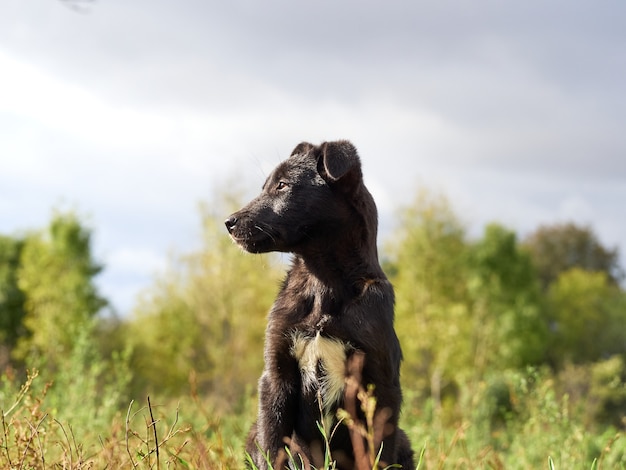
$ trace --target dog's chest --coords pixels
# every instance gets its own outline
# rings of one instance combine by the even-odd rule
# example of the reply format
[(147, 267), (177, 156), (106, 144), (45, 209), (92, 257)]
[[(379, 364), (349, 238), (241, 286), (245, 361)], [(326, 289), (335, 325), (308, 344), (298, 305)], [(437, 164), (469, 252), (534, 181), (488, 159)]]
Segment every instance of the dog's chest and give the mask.
[(328, 411), (331, 407), (341, 400), (345, 386), (347, 353), (351, 350), (351, 346), (335, 338), (325, 337), (318, 332), (314, 337), (300, 332), (292, 334), (292, 346), (291, 351), (298, 363), (301, 375), (303, 392), (308, 393), (312, 392), (319, 393), (324, 410)]

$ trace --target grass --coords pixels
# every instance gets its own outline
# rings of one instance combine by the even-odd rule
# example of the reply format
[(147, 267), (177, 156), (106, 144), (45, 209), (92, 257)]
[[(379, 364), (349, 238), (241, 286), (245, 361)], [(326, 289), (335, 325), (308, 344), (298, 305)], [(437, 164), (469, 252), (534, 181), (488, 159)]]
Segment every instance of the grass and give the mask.
[[(131, 468), (147, 469), (176, 468), (193, 469), (240, 468), (242, 460), (241, 450), (243, 443), (235, 437), (245, 432), (235, 424), (237, 419), (223, 427), (220, 418), (207, 414), (205, 408), (191, 397), (180, 404), (157, 405), (147, 396), (145, 403), (139, 404), (131, 400), (125, 412), (120, 411), (115, 414), (107, 427), (99, 429), (89, 429), (88, 423), (73, 424), (81, 419), (79, 409), (81, 403), (67, 404), (76, 408), (76, 414), (65, 421), (55, 418), (58, 410), (46, 409), (47, 396), (52, 387), (49, 383), (39, 390), (34, 386), (38, 377), (38, 371), (28, 374), (27, 382), (15, 393), (13, 403), (5, 408), (5, 402), (0, 402), (2, 408), (2, 428), (0, 434), (0, 469), (108, 469)], [(222, 433), (222, 429), (230, 432), (227, 440)]]
[[(0, 437), (0, 469), (110, 469), (127, 468), (150, 469), (231, 469), (244, 467), (244, 442), (247, 429), (255, 414), (254, 400), (246, 400), (227, 412), (216, 412), (207, 401), (193, 393), (177, 402), (148, 398), (138, 401), (129, 400), (125, 407), (114, 410), (107, 420), (99, 419), (96, 426), (92, 416), (104, 416), (96, 410), (83, 410), (81, 402), (66, 403), (64, 411), (48, 405), (60, 401), (51, 399), (54, 394), (76, 396), (66, 390), (58, 390), (53, 383), (43, 382), (37, 371), (31, 371), (20, 386), (5, 374), (0, 393), (1, 422)], [(590, 469), (595, 470), (626, 469), (626, 438), (614, 428), (587, 429), (573, 413), (567, 398), (557, 398), (549, 379), (535, 376), (533, 387), (520, 385), (515, 397), (518, 408), (502, 422), (489, 422), (488, 415), (481, 406), (466, 407), (464, 412), (446, 414), (446, 410), (435, 410), (429, 402), (420, 402), (408, 392), (402, 424), (419, 453), (418, 469)], [(355, 422), (350, 411), (344, 412), (342, 425), (354, 426), (355, 433), (370, 441), (369, 449), (379, 449), (376, 421), (380, 420), (371, 391), (357, 387), (358, 400), (366, 412), (367, 423)], [(378, 453), (365, 454), (366, 462), (362, 468), (372, 468)], [(326, 469), (333, 469), (332, 456), (327, 455)], [(520, 383), (528, 382), (527, 377), (519, 376)]]

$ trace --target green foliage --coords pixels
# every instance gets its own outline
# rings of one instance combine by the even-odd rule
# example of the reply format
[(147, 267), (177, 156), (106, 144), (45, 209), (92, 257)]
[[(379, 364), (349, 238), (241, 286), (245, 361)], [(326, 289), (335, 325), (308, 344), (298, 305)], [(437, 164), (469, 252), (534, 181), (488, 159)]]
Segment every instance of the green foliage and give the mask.
[(31, 354), (45, 357), (49, 365), (55, 365), (71, 351), (77, 334), (95, 315), (106, 303), (98, 294), (92, 279), (102, 269), (92, 260), (91, 247), (91, 232), (83, 226), (74, 214), (55, 214), (47, 230), (27, 236), (21, 251), (20, 263), (17, 273), (18, 286), (25, 298), (25, 316), (22, 322), (29, 334), (19, 338), (18, 344), (12, 355), (17, 359), (24, 360)]
[(549, 344), (549, 357), (553, 365), (560, 366), (569, 361), (577, 363), (596, 361), (604, 357), (626, 353), (626, 296), (623, 291), (609, 282), (605, 272), (588, 272), (576, 267), (560, 274), (556, 281), (551, 285), (547, 293), (548, 317), (552, 332)]
[(419, 408), (413, 404), (411, 396), (407, 397), (410, 404), (408, 416), (406, 403), (403, 427), (408, 431), (417, 450), (423, 442), (423, 454), (420, 459), (427, 468), (515, 469), (546, 468), (549, 457), (557, 469), (584, 468), (617, 469), (626, 467), (626, 443), (616, 429), (604, 428), (595, 434), (584, 422), (581, 407), (574, 406), (567, 396), (559, 394), (553, 375), (548, 369), (530, 368), (522, 371), (509, 371), (490, 375), (472, 392), (476, 394), (476, 406), (466, 405), (459, 410), (456, 421), (442, 425), (436, 414), (429, 412), (431, 399)]
[(94, 321), (90, 320), (78, 331), (70, 354), (53, 369), (28, 371), (25, 385), (19, 386), (19, 376), (12, 375), (10, 370), (1, 377), (3, 386), (0, 390), (0, 411), (2, 415), (2, 428), (0, 468), (46, 468), (46, 461), (58, 462), (62, 468), (88, 468), (82, 466), (92, 451), (85, 448), (95, 445), (98, 434), (108, 430), (114, 420), (120, 416), (120, 411), (127, 399), (130, 376), (128, 352), (114, 354), (110, 361), (102, 357), (93, 336)]
[(488, 370), (522, 366), (540, 363), (544, 357), (546, 336), (546, 324), (541, 312), (539, 286), (534, 268), (528, 254), (519, 248), (515, 233), (497, 224), (492, 224), (486, 227), (483, 238), (472, 244), (470, 250), (468, 287), (471, 305), (471, 314), (476, 323), (475, 367), (483, 374)]
[[(588, 459), (584, 444), (584, 430), (580, 424), (572, 419), (569, 408), (569, 402), (566, 396), (561, 398), (556, 395), (554, 383), (547, 373), (531, 369), (523, 374), (511, 374), (509, 378), (516, 419), (508, 421), (503, 445), (518, 454), (526, 454), (517, 463), (518, 468), (533, 468), (544, 462), (547, 455), (555, 459), (558, 468), (573, 468)], [(541, 443), (529, 439), (529, 436), (537, 436), (544, 433), (544, 439)]]
[(547, 326), (542, 309), (541, 294), (535, 270), (529, 255), (519, 247), (514, 233), (496, 224), (487, 226), (482, 238), (473, 242), (467, 240), (464, 229), (446, 199), (423, 191), (412, 206), (403, 212), (398, 237), (391, 249), (392, 257), (388, 263), (397, 298), (397, 327), (405, 353), (404, 384), (436, 398), (438, 408), (447, 397), (459, 398), (455, 390), (458, 383), (479, 380), (488, 370), (512, 368), (541, 363), (545, 355)]
[(603, 425), (607, 425), (622, 428), (626, 427), (626, 367), (624, 356), (617, 355), (607, 359), (593, 364), (591, 368), (592, 372), (590, 392), (589, 396), (592, 407), (593, 416), (593, 422)]
[(77, 332), (71, 353), (59, 366), (52, 377), (48, 371), (41, 371), (42, 376), (49, 384), (45, 402), (54, 418), (69, 422), (76, 432), (85, 432), (93, 428), (102, 428), (108, 425), (127, 400), (132, 374), (130, 368), (130, 349), (114, 352), (110, 358), (103, 358), (94, 339), (94, 322), (92, 321)]
[(127, 400), (129, 383), (131, 375), (128, 351), (115, 353), (111, 359), (103, 358), (97, 349), (97, 345), (93, 340), (93, 330), (87, 326), (78, 332), (71, 354), (52, 371), (49, 367), (41, 371), (35, 369), (28, 372), (26, 384), (19, 393), (17, 385), (19, 377), (6, 372), (2, 377), (3, 389), (0, 393), (0, 409), (6, 417), (22, 413), (26, 416), (31, 415), (41, 421), (37, 432), (43, 432), (49, 425), (54, 426), (61, 422), (67, 423), (73, 433), (77, 436), (89, 434), (96, 429), (106, 429)]
[(17, 272), (22, 249), (24, 243), (22, 239), (0, 236), (0, 371), (9, 363), (10, 351), (14, 348), (19, 338), (24, 335), (23, 319), (25, 315), (24, 305), (25, 299), (24, 294), (18, 286)]
[(626, 424), (626, 364), (623, 356), (617, 355), (594, 363), (578, 364), (568, 363), (559, 371), (556, 380), (559, 395), (569, 397), (576, 413), (578, 413), (587, 428), (611, 426), (615, 428), (624, 428)]
[(466, 334), (471, 328), (471, 319), (468, 314), (466, 301), (467, 251), (464, 228), (453, 212), (447, 199), (443, 196), (421, 191), (414, 203), (401, 212), (397, 237), (389, 247), (390, 259), (386, 267), (396, 290), (396, 326), (405, 355), (404, 376), (411, 387), (426, 394), (432, 385), (441, 389), (439, 378), (448, 379), (454, 371), (468, 366), (471, 338)]

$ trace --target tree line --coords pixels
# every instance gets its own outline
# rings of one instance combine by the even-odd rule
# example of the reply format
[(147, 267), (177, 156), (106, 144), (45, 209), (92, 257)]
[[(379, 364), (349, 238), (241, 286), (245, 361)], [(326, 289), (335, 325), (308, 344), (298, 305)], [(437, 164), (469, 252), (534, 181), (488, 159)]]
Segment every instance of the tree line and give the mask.
[[(545, 224), (520, 241), (515, 232), (496, 222), (487, 226), (479, 237), (472, 237), (445, 196), (423, 190), (401, 211), (392, 237), (380, 244), (384, 268), (396, 289), (396, 326), (404, 351), (402, 380), (409, 408), (429, 403), (442, 420), (455, 420), (465, 407), (488, 402), (492, 420), (517, 412), (514, 387), (507, 379), (508, 372), (534, 369), (553, 379), (562, 394), (571, 397), (571, 405), (582, 408), (590, 425), (626, 426), (626, 294), (621, 285), (624, 275), (616, 248), (603, 246), (591, 227), (568, 223)], [(119, 318), (100, 314), (109, 302), (99, 294), (94, 281), (103, 268), (92, 256), (92, 230), (74, 213), (54, 212), (47, 227), (19, 235), (0, 235), (0, 373), (23, 376), (27, 368), (38, 367), (43, 375), (68, 381), (88, 375), (100, 392), (94, 401), (116, 398), (121, 402), (150, 393), (173, 397), (186, 393), (202, 394), (222, 408), (235, 407), (254, 393), (262, 364), (262, 345), (266, 314), (279, 286), (288, 258), (276, 255), (251, 256), (234, 247), (222, 226), (223, 216), (239, 206), (237, 197), (229, 193), (201, 206), (202, 239), (199, 249), (172, 257), (168, 266), (139, 297), (131, 314)]]

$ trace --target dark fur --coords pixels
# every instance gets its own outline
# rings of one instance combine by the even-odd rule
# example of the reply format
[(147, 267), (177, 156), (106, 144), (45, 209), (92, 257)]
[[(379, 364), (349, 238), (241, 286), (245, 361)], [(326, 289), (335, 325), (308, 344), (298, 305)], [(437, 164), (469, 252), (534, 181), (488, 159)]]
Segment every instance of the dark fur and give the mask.
[[(373, 199), (363, 183), (360, 160), (353, 145), (345, 140), (316, 146), (306, 143), (299, 144), (288, 159), (282, 162), (267, 178), (260, 195), (225, 222), (232, 239), (249, 252), (257, 253), (273, 251), (294, 253), (292, 265), (269, 315), (265, 341), (265, 368), (259, 383), (259, 403), (258, 418), (249, 435), (247, 449), (258, 468), (267, 468), (259, 448), (269, 453), (271, 461), (275, 461), (287, 438), (314, 464), (319, 465), (318, 456), (323, 449), (322, 439), (316, 424), (321, 419), (317, 391), (304, 386), (299, 364), (293, 353), (293, 333), (298, 333), (310, 338), (319, 333), (324, 337), (340, 340), (345, 345), (347, 357), (358, 350), (365, 354), (365, 362), (362, 372), (363, 385), (374, 384), (378, 409), (387, 408), (391, 411), (389, 434), (383, 441), (382, 461), (388, 464), (399, 463), (405, 468), (414, 468), (412, 451), (406, 435), (397, 426), (402, 399), (399, 379), (401, 351), (393, 326), (394, 314), (394, 292), (379, 264), (376, 245), (377, 213)], [(331, 442), (332, 456), (338, 459), (339, 468), (352, 468), (352, 448), (347, 426), (339, 424)], [(340, 400), (331, 409), (332, 414), (344, 404)]]

